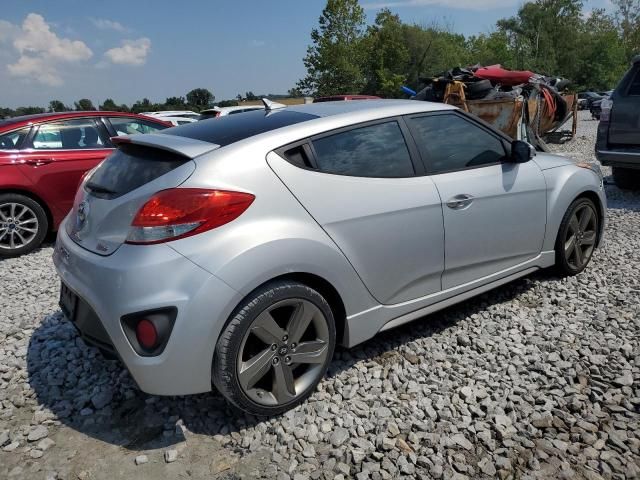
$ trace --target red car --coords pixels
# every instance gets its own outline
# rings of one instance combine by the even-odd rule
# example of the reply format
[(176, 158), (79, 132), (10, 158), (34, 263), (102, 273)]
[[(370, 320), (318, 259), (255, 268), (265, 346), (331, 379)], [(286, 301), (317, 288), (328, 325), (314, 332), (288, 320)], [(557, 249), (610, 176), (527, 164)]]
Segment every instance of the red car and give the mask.
[(72, 206), (76, 190), (84, 173), (93, 168), (114, 150), (110, 137), (138, 133), (150, 133), (171, 127), (167, 122), (135, 114), (101, 111), (76, 111), (22, 116), (0, 121), (0, 258), (21, 255), (38, 247), (49, 232), (54, 231)]

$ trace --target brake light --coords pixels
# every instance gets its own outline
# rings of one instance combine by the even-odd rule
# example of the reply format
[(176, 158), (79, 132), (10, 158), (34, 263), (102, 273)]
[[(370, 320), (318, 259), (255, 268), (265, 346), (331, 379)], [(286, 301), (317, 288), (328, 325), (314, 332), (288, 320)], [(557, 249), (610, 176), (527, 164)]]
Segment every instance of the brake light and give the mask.
[(241, 192), (188, 188), (175, 188), (158, 192), (141, 207), (134, 219), (126, 243), (133, 244), (155, 244), (195, 235), (223, 225), (232, 221), (241, 215), (251, 204), (255, 198), (252, 194)]
[(609, 98), (605, 98), (601, 101), (600, 106), (601, 110), (600, 117), (600, 121), (608, 122), (610, 119), (611, 112), (613, 104), (613, 101)]

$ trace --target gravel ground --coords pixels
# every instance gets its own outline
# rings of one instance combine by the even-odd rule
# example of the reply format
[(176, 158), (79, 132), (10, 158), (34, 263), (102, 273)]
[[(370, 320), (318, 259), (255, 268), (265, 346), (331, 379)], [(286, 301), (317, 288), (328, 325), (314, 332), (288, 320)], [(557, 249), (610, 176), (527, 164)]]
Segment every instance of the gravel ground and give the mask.
[[(51, 261), (51, 245), (23, 258), (0, 261), (0, 478), (73, 479), (152, 478), (269, 478), (273, 479), (508, 478), (640, 478), (640, 451), (640, 196), (607, 185), (610, 215), (605, 242), (584, 274), (561, 280), (544, 273), (530, 276), (407, 326), (380, 335), (356, 349), (338, 351), (326, 379), (307, 403), (280, 417), (266, 420), (232, 414), (218, 394), (164, 398), (139, 393), (124, 368), (84, 345), (57, 308), (58, 284)], [(577, 140), (552, 148), (591, 161), (597, 123), (582, 113)]]

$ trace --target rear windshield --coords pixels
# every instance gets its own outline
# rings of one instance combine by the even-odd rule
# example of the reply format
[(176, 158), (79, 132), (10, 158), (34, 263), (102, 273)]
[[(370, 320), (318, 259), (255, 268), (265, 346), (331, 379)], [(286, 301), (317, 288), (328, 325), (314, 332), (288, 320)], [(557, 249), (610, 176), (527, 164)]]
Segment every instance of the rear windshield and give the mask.
[(164, 131), (163, 134), (180, 136), (208, 142), (222, 146), (228, 145), (247, 138), (279, 128), (314, 119), (319, 117), (314, 115), (287, 110), (266, 112), (262, 109), (253, 111), (245, 112), (240, 115), (231, 115), (213, 119), (205, 120), (177, 127)]
[(114, 199), (132, 191), (145, 184), (152, 181), (187, 162), (189, 158), (178, 154), (159, 149), (132, 144), (124, 144), (102, 162), (93, 173), (85, 185), (85, 189), (97, 198)]

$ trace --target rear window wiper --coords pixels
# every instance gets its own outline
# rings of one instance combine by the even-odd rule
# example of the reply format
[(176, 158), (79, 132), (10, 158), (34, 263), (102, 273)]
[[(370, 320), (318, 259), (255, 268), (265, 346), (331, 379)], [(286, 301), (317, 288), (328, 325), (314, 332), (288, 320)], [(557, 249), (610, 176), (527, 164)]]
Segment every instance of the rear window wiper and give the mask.
[(118, 192), (116, 192), (105, 187), (104, 187), (92, 182), (87, 182), (85, 185), (86, 188), (95, 193), (107, 194), (108, 195), (115, 194)]

